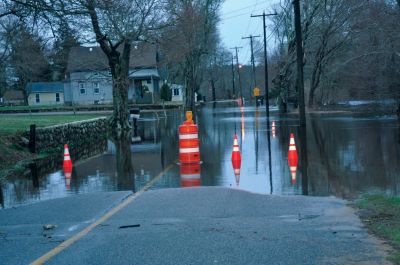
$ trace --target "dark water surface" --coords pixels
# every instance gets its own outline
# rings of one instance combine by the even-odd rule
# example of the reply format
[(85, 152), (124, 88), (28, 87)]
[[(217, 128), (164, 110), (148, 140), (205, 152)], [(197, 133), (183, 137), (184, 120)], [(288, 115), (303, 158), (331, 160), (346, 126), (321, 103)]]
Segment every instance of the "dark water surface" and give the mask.
[[(343, 198), (353, 198), (364, 192), (382, 192), (393, 195), (400, 195), (400, 136), (399, 123), (395, 117), (354, 116), (339, 114), (311, 115), (307, 122), (308, 164), (308, 179), (302, 178), (300, 164), (295, 174), (291, 174), (287, 159), (290, 133), (295, 133), (297, 150), (299, 149), (298, 124), (297, 116), (289, 115), (280, 115), (272, 108), (269, 127), (266, 122), (265, 107), (257, 108), (253, 106), (241, 108), (230, 103), (221, 104), (215, 109), (208, 107), (201, 108), (198, 118), (201, 157), (200, 178), (195, 167), (193, 174), (180, 175), (181, 167), (177, 164), (178, 152), (178, 142), (177, 127), (183, 122), (183, 113), (179, 111), (169, 111), (165, 114), (147, 114), (138, 121), (138, 133), (144, 141), (123, 147), (124, 152), (120, 151), (121, 147), (110, 140), (99, 143), (99, 150), (106, 150), (84, 161), (75, 161), (71, 181), (66, 180), (62, 169), (55, 169), (51, 174), (29, 174), (24, 178), (12, 178), (0, 184), (0, 203), (3, 208), (77, 194), (105, 191), (129, 190), (138, 191), (172, 163), (174, 165), (154, 185), (152, 189), (200, 185), (207, 186), (225, 186), (263, 194), (293, 195), (306, 193), (313, 196), (328, 196), (332, 195)], [(231, 161), (234, 133), (238, 135), (242, 158), (240, 176), (235, 176)], [(268, 155), (268, 133), (271, 138), (271, 156)], [(131, 152), (131, 157), (128, 162), (124, 153)]]

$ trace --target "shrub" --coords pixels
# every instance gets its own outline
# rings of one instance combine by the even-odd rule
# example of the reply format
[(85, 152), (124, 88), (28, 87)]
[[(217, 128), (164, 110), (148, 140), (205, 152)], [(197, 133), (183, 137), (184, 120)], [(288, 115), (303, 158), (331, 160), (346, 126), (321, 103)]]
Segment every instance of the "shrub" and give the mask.
[(172, 92), (169, 86), (167, 85), (169, 84), (163, 84), (160, 91), (160, 98), (165, 101), (171, 101), (172, 97)]

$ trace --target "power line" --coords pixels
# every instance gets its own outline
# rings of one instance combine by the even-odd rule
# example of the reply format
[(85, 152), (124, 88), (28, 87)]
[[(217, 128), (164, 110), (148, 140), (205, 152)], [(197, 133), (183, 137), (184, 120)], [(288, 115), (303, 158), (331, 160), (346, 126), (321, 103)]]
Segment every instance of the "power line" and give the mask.
[(266, 111), (267, 119), (269, 119), (269, 100), (268, 81), (269, 83), (268, 76), (268, 67), (267, 52), (267, 48), (266, 29), (266, 23), (265, 21), (267, 16), (270, 16), (277, 15), (277, 13), (270, 14), (266, 14), (264, 11), (263, 14), (259, 15), (251, 15), (251, 17), (262, 17), (263, 19), (263, 23), (264, 43), (264, 55), (265, 67), (264, 65), (265, 71), (265, 95), (266, 107)]
[(245, 9), (254, 8), (255, 5), (257, 5), (258, 0), (257, 2), (256, 0), (256, 4), (253, 4), (237, 9), (229, 11), (230, 12), (223, 13), (223, 15), (225, 15), (238, 12), (241, 11), (243, 11)]
[(242, 37), (242, 39), (250, 39), (251, 53), (252, 72), (253, 74), (253, 84), (255, 88), (258, 85), (256, 84), (255, 69), (254, 55), (253, 46), (253, 39), (256, 38), (260, 37), (259, 35), (255, 36), (251, 35), (247, 37)]
[(240, 93), (241, 101), (243, 104), (243, 97), (242, 88), (241, 77), (239, 67), (238, 50), (244, 47), (240, 47), (236, 46), (232, 48), (229, 49), (234, 49), (236, 53), (237, 70), (238, 73)]

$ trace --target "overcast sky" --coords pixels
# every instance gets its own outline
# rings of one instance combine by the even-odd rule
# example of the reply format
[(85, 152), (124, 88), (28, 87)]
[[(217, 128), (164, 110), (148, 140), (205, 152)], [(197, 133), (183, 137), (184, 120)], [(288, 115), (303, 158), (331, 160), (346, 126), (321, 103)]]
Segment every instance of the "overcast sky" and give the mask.
[[(236, 46), (242, 46), (243, 48), (239, 50), (239, 62), (246, 64), (250, 62), (250, 39), (242, 40), (242, 37), (253, 35), (260, 35), (259, 41), (263, 41), (262, 17), (256, 18), (250, 18), (251, 14), (256, 15), (261, 14), (265, 10), (266, 12), (270, 11), (271, 6), (280, 0), (226, 0), (222, 6), (221, 11), (221, 21), (219, 25), (220, 35), (226, 48), (230, 48)], [(267, 28), (267, 37), (270, 31)], [(269, 45), (273, 44), (270, 40)], [(269, 23), (267, 18), (267, 20), (267, 26)]]

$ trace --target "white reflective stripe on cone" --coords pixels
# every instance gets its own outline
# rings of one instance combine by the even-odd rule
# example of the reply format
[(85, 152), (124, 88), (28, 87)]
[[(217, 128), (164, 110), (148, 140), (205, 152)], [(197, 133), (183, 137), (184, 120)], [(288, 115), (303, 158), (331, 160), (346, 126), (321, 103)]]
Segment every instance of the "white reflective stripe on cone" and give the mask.
[(290, 167), (290, 171), (296, 171), (297, 169), (297, 167)]
[(200, 179), (200, 174), (181, 174), (181, 178), (184, 179)]
[(181, 153), (192, 153), (199, 152), (199, 148), (198, 147), (196, 148), (180, 148), (179, 151)]
[(71, 173), (66, 173), (65, 176), (65, 178), (71, 178)]
[(185, 134), (183, 135), (179, 135), (179, 139), (181, 140), (188, 139), (198, 139), (198, 134)]
[(295, 142), (294, 138), (290, 138), (290, 144), (293, 145), (295, 144)]
[(289, 151), (296, 151), (296, 147), (291, 145), (289, 148)]
[(64, 156), (64, 161), (69, 161), (70, 159), (71, 161), (70, 156)]
[(235, 147), (237, 146), (233, 147), (233, 152), (239, 152), (239, 150), (240, 152), (239, 147)]
[(234, 169), (234, 173), (237, 175), (240, 174), (240, 169)]

